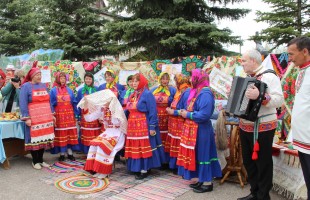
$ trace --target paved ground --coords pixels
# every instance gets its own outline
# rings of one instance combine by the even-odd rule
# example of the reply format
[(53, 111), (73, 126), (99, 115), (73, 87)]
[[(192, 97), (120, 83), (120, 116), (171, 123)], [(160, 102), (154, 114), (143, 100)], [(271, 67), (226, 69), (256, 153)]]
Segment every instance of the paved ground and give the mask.
[[(40, 199), (44, 200), (71, 199), (75, 199), (77, 195), (70, 194), (60, 191), (54, 187), (50, 185), (43, 183), (40, 179), (47, 176), (48, 172), (44, 170), (36, 170), (32, 168), (30, 155), (23, 157), (15, 157), (10, 160), (11, 165), (11, 169), (7, 170), (0, 167), (0, 199), (5, 200), (21, 200), (28, 199), (35, 200)], [(191, 191), (191, 190), (176, 198), (178, 200), (189, 200), (187, 199), (196, 200), (200, 199), (217, 200), (231, 200), (236, 199), (240, 197), (246, 196), (249, 192), (249, 185), (247, 185), (242, 189), (238, 184), (232, 183), (224, 183), (223, 185), (219, 185), (219, 181), (215, 180), (214, 183), (214, 191), (210, 193), (198, 194)], [(44, 158), (48, 163), (52, 163), (57, 160), (57, 156), (45, 153)], [(276, 194), (275, 192), (271, 192), (271, 200), (284, 200), (285, 198)]]

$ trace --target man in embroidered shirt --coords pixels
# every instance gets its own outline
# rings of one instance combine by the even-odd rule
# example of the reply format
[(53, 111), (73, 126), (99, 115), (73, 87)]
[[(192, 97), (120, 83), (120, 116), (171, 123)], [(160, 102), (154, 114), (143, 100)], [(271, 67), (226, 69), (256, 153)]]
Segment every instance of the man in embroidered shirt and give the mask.
[[(238, 198), (238, 200), (270, 200), (269, 192), (272, 187), (273, 168), (272, 153), (272, 144), (275, 131), (277, 124), (276, 108), (281, 106), (284, 101), (280, 80), (274, 73), (265, 73), (261, 75), (267, 69), (261, 65), (262, 61), (261, 54), (255, 50), (250, 50), (242, 55), (242, 65), (245, 72), (248, 75), (256, 78), (267, 84), (268, 87), (258, 114), (260, 121), (258, 128), (258, 133), (254, 133), (254, 122), (249, 121), (244, 119), (240, 119), (239, 128), (240, 126), (240, 136), (242, 148), (243, 162), (248, 175), (248, 181), (251, 186), (251, 193), (247, 196), (242, 198)], [(246, 97), (253, 100), (257, 99), (259, 95), (259, 91), (257, 87), (253, 86), (246, 90)]]
[(289, 61), (293, 62), (296, 66), (300, 68), (300, 71), (296, 81), (296, 91), (295, 100), (292, 113), (292, 118), (291, 125), (293, 137), (293, 142), (294, 148), (298, 150), (298, 154), (307, 188), (308, 194), (308, 200), (310, 199), (310, 128), (309, 124), (310, 114), (310, 56), (310, 37), (298, 37), (290, 41), (287, 46), (288, 46)]

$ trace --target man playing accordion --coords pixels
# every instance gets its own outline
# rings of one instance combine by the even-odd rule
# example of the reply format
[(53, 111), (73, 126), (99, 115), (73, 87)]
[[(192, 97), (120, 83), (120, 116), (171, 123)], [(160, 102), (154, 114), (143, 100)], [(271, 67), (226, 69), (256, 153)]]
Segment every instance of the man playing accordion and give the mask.
[[(280, 80), (274, 73), (264, 73), (267, 69), (261, 65), (262, 61), (261, 54), (255, 50), (249, 50), (242, 55), (242, 65), (244, 70), (247, 75), (255, 78), (267, 84), (267, 88), (260, 108), (258, 114), (258, 119), (254, 122), (243, 119), (240, 119), (239, 128), (240, 126), (240, 136), (242, 148), (243, 162), (248, 175), (248, 181), (251, 186), (251, 193), (247, 196), (242, 198), (238, 198), (238, 200), (253, 200), (260, 199), (268, 200), (270, 199), (269, 192), (272, 187), (273, 168), (272, 153), (272, 144), (275, 131), (277, 124), (276, 108), (281, 106), (284, 101)], [(259, 90), (254, 84), (246, 90), (245, 95), (249, 100), (256, 100), (259, 96)]]

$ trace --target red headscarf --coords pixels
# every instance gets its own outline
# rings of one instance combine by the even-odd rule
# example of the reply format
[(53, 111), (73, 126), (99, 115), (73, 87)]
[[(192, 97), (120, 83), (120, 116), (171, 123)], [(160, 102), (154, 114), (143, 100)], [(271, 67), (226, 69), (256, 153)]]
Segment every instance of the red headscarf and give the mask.
[(0, 69), (0, 77), (1, 75), (0, 80), (0, 89), (4, 86), (6, 79), (6, 74), (2, 71), (4, 70)]
[(139, 84), (137, 90), (139, 90), (145, 88), (145, 87), (148, 88), (148, 81), (144, 76), (142, 73), (138, 73), (140, 81), (139, 80)]
[(27, 82), (31, 81), (33, 77), (37, 74), (41, 72), (39, 68), (37, 68), (37, 65), (38, 61), (34, 61), (31, 69), (30, 69), (22, 83), (22, 85)]

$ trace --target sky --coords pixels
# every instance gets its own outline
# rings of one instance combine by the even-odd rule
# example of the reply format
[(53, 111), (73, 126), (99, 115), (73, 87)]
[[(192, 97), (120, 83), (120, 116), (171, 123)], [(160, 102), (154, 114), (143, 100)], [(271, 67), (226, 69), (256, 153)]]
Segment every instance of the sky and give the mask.
[[(257, 18), (256, 13), (257, 10), (268, 12), (271, 10), (270, 5), (267, 4), (259, 0), (248, 0), (248, 2), (236, 3), (232, 5), (231, 4), (227, 5), (227, 7), (232, 8), (241, 8), (250, 9), (251, 11), (243, 18), (237, 21), (225, 20), (218, 21), (217, 24), (219, 28), (223, 28), (228, 27), (233, 32), (232, 35), (237, 36), (241, 36), (241, 39), (245, 41), (241, 47), (241, 53), (243, 53), (247, 50), (252, 49), (256, 47), (256, 45), (254, 41), (248, 41), (249, 37), (255, 35), (255, 32), (259, 32), (263, 29), (267, 28), (268, 24), (263, 22), (259, 22), (259, 23), (255, 21), (255, 18)], [(240, 45), (225, 45), (225, 48), (230, 51), (240, 52)]]
[[(224, 48), (230, 51), (239, 52), (239, 53), (243, 53), (247, 50), (252, 49), (256, 47), (256, 45), (254, 41), (250, 41), (248, 40), (250, 36), (255, 35), (255, 32), (259, 32), (263, 29), (267, 28), (268, 24), (263, 22), (259, 22), (259, 23), (255, 21), (255, 18), (257, 18), (256, 13), (257, 10), (267, 12), (271, 10), (270, 5), (269, 5), (265, 3), (260, 0), (246, 0), (242, 3), (228, 4), (227, 7), (232, 8), (241, 8), (250, 9), (251, 11), (244, 17), (237, 21), (225, 20), (216, 21), (217, 26), (220, 28), (224, 28), (228, 27), (232, 31), (232, 35), (237, 36), (241, 36), (241, 39), (244, 40), (243, 44), (240, 49), (240, 45), (225, 45)], [(126, 16), (126, 13), (121, 13), (121, 15)], [(106, 0), (105, 1), (106, 5), (108, 5), (108, 1)], [(264, 47), (264, 42), (263, 45)]]

